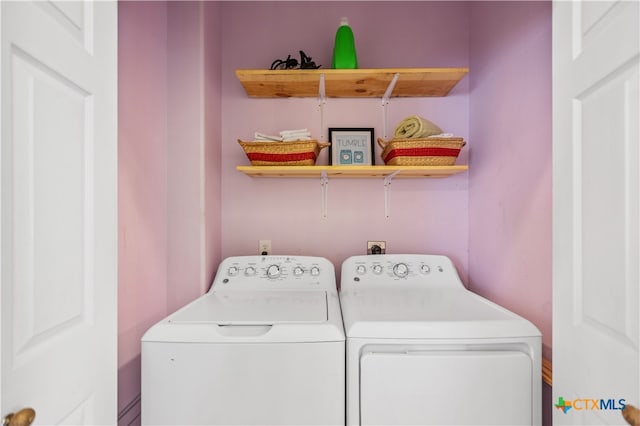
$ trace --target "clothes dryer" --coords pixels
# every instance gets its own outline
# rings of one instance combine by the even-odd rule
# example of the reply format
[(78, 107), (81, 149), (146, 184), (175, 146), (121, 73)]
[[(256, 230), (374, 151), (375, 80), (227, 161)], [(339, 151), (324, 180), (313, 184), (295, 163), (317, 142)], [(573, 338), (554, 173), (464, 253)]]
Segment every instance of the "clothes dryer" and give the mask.
[(467, 290), (463, 285), (452, 263), (447, 257), (432, 255), (370, 255), (347, 258), (342, 265), (340, 297), (347, 340), (347, 424), (354, 425), (527, 425), (541, 424), (541, 335), (538, 329), (527, 320)]
[(142, 423), (150, 425), (235, 425), (335, 425), (344, 424), (345, 412), (345, 339), (333, 265), (325, 258), (296, 256), (244, 256), (227, 258), (222, 262), (209, 292), (150, 328), (142, 338)]

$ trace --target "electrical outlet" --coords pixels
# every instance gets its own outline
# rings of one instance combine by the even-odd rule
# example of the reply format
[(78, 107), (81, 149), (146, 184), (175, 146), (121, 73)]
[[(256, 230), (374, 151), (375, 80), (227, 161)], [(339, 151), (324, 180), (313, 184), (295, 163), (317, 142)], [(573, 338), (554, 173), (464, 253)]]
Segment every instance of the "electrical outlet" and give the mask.
[(377, 254), (385, 254), (386, 252), (386, 241), (367, 241), (367, 253), (368, 255)]
[(270, 255), (272, 251), (271, 242), (271, 240), (259, 240), (259, 255)]

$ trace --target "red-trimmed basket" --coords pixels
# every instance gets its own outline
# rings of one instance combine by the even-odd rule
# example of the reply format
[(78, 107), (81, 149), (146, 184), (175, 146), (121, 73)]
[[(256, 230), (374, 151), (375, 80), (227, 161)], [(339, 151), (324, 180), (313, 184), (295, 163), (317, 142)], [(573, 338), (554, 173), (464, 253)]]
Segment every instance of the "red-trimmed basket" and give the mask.
[(445, 166), (454, 165), (461, 149), (466, 143), (462, 138), (435, 138), (420, 138), (394, 139), (387, 141), (378, 137), (378, 144), (383, 149), (381, 156), (386, 165), (407, 166)]
[(244, 150), (252, 165), (257, 166), (309, 165), (315, 165), (319, 152), (331, 144), (319, 142), (315, 140), (287, 142), (269, 142), (255, 141), (249, 142), (237, 140)]

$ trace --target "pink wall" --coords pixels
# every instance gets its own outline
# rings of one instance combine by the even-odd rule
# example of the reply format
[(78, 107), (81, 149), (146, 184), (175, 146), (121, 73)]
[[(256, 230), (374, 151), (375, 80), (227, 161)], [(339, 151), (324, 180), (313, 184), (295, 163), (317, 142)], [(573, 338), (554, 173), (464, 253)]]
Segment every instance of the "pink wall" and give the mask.
[[(315, 99), (249, 99), (234, 74), (236, 68), (268, 68), (274, 59), (297, 54), (301, 48), (324, 68), (329, 67), (335, 33), (341, 16), (347, 16), (355, 34), (359, 64), (362, 68), (381, 67), (455, 67), (468, 65), (468, 5), (457, 2), (226, 2), (222, 4), (223, 22), (222, 75), (223, 98), (222, 118), (222, 200), (222, 256), (257, 254), (258, 239), (271, 239), (275, 254), (302, 254), (323, 256), (334, 262), (338, 271), (345, 257), (365, 253), (367, 240), (386, 240), (389, 253), (428, 252), (450, 255), (466, 278), (468, 231), (467, 173), (441, 180), (394, 180), (391, 191), (391, 218), (384, 218), (383, 183), (381, 179), (333, 179), (329, 181), (327, 219), (321, 217), (321, 189), (319, 179), (262, 179), (250, 178), (236, 171), (235, 166), (249, 164), (245, 154), (236, 142), (238, 138), (250, 140), (255, 130), (274, 134), (283, 129), (309, 128), (315, 138), (326, 138), (327, 127), (374, 127), (376, 137), (383, 135), (383, 114), (380, 99), (329, 99), (324, 109), (324, 126), (320, 128), (320, 116)], [(447, 131), (469, 138), (468, 77), (446, 98), (393, 99), (389, 107), (388, 126), (391, 130), (406, 116), (417, 114), (434, 121)], [(326, 149), (318, 161), (326, 165)], [(466, 163), (466, 149), (459, 162)]]
[(215, 3), (183, 2), (127, 2), (119, 2), (119, 309), (119, 411), (121, 424), (135, 423), (139, 411), (140, 375), (140, 338), (149, 327), (171, 312), (202, 294), (208, 286), (220, 260), (220, 66), (219, 4)]
[(140, 394), (140, 338), (149, 326), (166, 313), (167, 208), (167, 140), (166, 121), (167, 113), (166, 90), (167, 84), (166, 61), (166, 7), (161, 3), (120, 2), (118, 15), (119, 27), (119, 94), (118, 114), (119, 138), (119, 307), (119, 355), (118, 406), (119, 412)]
[(221, 145), (222, 118), (221, 67), (221, 23), (220, 2), (204, 2), (203, 14), (204, 38), (205, 42), (204, 61), (204, 91), (206, 95), (204, 101), (204, 132), (205, 138), (203, 159), (204, 163), (204, 210), (205, 214), (203, 282), (208, 286), (212, 281), (218, 266), (222, 259), (221, 242), (221, 217), (222, 213), (221, 196), (221, 166), (222, 160)]
[[(213, 31), (219, 27), (215, 21), (209, 24), (209, 20), (217, 18), (210, 13), (205, 15), (205, 10), (215, 12), (215, 5), (205, 9), (206, 3), (196, 2), (167, 2), (167, 25), (168, 31), (167, 48), (168, 159), (167, 185), (168, 195), (168, 236), (169, 240), (167, 264), (168, 273), (167, 300), (168, 312), (173, 312), (205, 292), (208, 287), (212, 271), (206, 268), (218, 257), (205, 249), (220, 237), (205, 230), (219, 230), (219, 204), (212, 205), (211, 199), (219, 198), (219, 191), (214, 187), (209, 192), (204, 187), (212, 182), (214, 176), (219, 176), (219, 166), (215, 163), (219, 146), (219, 118), (210, 122), (204, 118), (207, 113), (210, 121), (212, 113), (219, 112), (219, 93), (210, 94), (206, 89), (217, 90), (211, 81), (219, 81), (219, 66), (211, 62), (211, 56), (219, 55), (219, 39)], [(207, 199), (213, 212), (206, 211)], [(206, 228), (207, 221), (212, 221), (214, 226)], [(214, 164), (206, 164), (207, 159), (214, 160)], [(215, 36), (211, 40), (206, 35)]]

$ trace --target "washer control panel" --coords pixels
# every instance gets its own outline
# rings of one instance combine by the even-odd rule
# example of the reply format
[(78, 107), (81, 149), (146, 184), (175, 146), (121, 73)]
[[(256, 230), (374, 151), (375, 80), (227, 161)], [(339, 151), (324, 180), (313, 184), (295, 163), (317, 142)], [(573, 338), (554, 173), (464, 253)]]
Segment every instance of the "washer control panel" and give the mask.
[(225, 259), (220, 265), (212, 286), (219, 290), (223, 288), (246, 289), (272, 288), (289, 289), (328, 287), (336, 288), (335, 283), (335, 271), (333, 266), (326, 258), (305, 256), (238, 256)]
[(386, 254), (380, 255), (353, 256), (345, 260), (342, 266), (341, 281), (341, 288), (390, 287), (422, 287), (426, 286), (449, 287), (459, 287), (463, 285), (452, 262), (448, 257), (439, 255), (417, 255), (411, 254), (403, 255)]

